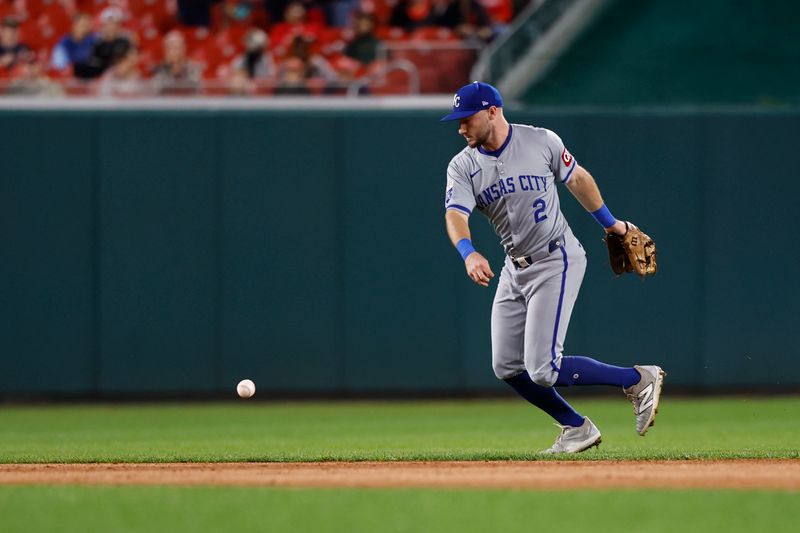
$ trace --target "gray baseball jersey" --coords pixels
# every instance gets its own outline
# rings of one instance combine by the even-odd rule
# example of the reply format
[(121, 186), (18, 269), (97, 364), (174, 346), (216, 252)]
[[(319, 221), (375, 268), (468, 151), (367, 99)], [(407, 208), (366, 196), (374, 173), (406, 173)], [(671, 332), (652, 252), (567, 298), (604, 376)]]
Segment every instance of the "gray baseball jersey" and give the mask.
[(558, 136), (550, 130), (525, 125), (513, 124), (505, 144), (495, 153), (489, 153), (480, 148), (465, 148), (452, 159), (448, 167), (445, 208), (461, 210), (469, 215), (476, 208), (489, 218), (507, 254), (513, 257), (525, 257), (547, 245), (550, 240), (565, 233), (568, 225), (560, 210), (556, 181), (564, 183), (568, 181), (577, 164)]
[[(481, 148), (466, 148), (454, 157), (448, 166), (445, 207), (469, 214), (476, 208), (489, 218), (508, 256), (501, 272), (492, 310), (492, 351), (493, 367), (498, 378), (507, 379), (527, 370), (536, 384), (552, 386), (557, 378), (569, 320), (586, 268), (585, 251), (573, 234), (560, 210), (556, 184), (568, 182), (578, 164), (558, 136), (550, 130), (524, 125), (512, 124), (505, 144), (495, 152), (487, 152)], [(521, 265), (511, 258), (529, 258)]]

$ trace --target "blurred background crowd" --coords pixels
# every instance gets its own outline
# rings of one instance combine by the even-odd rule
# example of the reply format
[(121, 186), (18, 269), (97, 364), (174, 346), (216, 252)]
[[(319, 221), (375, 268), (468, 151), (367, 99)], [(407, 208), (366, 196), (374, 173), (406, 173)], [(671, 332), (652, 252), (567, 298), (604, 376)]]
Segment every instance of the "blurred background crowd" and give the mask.
[[(524, 3), (507, 0), (0, 0), (0, 93), (31, 96), (90, 95), (117, 97), (200, 94), (207, 95), (331, 94), (360, 93), (387, 94), (412, 92), (410, 74), (423, 77), (423, 92), (450, 92), (454, 76), (465, 79), (480, 49), (503, 32)], [(448, 56), (425, 53), (433, 49), (452, 53)], [(387, 53), (387, 45), (395, 45), (393, 56)]]

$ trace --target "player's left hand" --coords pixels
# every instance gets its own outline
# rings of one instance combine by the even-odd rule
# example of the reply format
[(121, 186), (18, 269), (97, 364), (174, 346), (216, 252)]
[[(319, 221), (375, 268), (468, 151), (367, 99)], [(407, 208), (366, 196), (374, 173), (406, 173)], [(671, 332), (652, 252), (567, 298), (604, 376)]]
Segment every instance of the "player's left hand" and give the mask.
[(614, 225), (610, 226), (609, 228), (605, 228), (606, 233), (609, 234), (625, 235), (627, 232), (627, 227), (626, 222), (617, 220)]
[(618, 233), (616, 227), (621, 221), (617, 221), (614, 226), (606, 229), (607, 234), (605, 240), (609, 253), (610, 266), (615, 274), (620, 275), (626, 272), (634, 272), (640, 276), (654, 275), (657, 271), (656, 248), (652, 238), (643, 232), (635, 225), (629, 222), (621, 222), (624, 228), (623, 233)]

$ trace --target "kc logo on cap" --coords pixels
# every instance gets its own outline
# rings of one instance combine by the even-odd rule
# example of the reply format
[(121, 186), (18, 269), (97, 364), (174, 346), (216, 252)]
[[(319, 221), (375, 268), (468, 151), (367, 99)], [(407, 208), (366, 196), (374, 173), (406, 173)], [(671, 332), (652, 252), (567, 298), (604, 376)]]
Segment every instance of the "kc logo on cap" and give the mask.
[(441, 121), (460, 120), (468, 117), (480, 111), (482, 111), (492, 106), (499, 107), (503, 107), (503, 101), (501, 96), (496, 88), (489, 84), (476, 81), (462, 87), (454, 94), (453, 101), (452, 112), (441, 119)]

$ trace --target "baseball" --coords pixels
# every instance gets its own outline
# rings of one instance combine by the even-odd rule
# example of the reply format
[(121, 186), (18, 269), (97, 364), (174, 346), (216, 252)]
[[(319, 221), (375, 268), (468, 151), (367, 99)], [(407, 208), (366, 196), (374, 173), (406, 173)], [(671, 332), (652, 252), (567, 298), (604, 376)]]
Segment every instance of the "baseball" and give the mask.
[(254, 382), (249, 379), (244, 379), (238, 383), (237, 387), (237, 391), (238, 395), (242, 398), (248, 398), (252, 397), (255, 393), (256, 388)]

